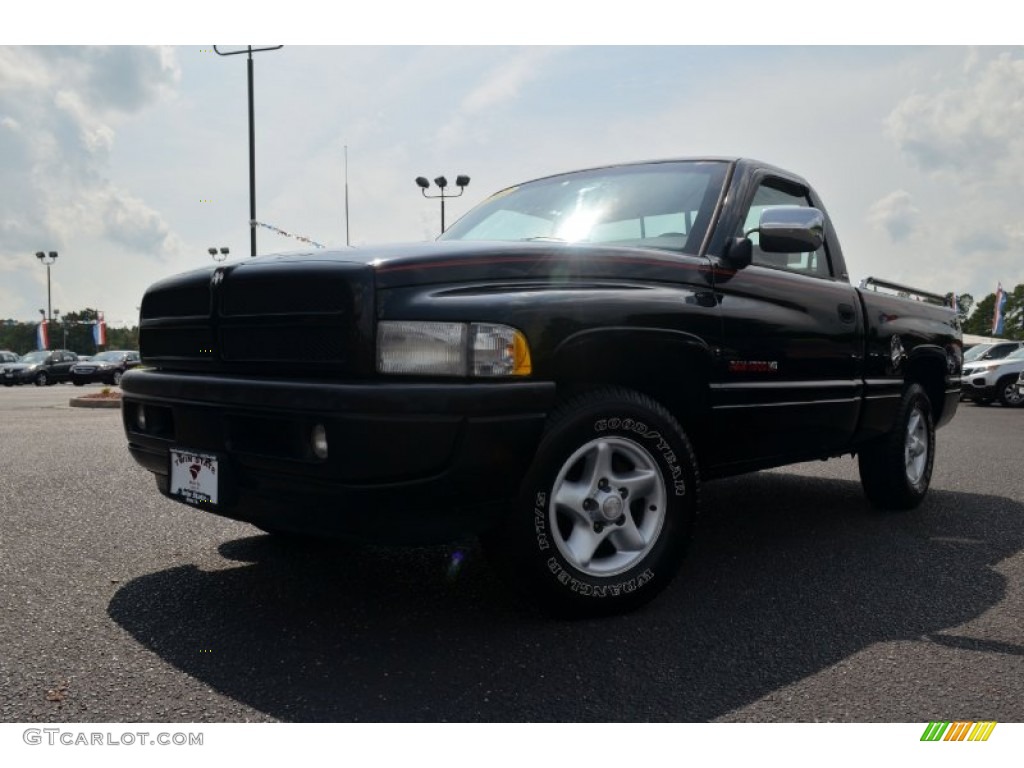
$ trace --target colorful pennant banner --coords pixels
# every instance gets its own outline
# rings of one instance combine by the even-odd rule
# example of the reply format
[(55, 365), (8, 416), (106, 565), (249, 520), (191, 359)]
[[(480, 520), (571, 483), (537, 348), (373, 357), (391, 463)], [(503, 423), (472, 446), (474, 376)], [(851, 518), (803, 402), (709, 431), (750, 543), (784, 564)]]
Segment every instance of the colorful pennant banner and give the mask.
[(309, 238), (296, 234), (290, 233), (272, 225), (253, 220), (249, 222), (252, 227), (259, 226), (270, 230), (278, 234), (298, 240), (309, 244), (317, 248), (325, 248), (325, 246)]

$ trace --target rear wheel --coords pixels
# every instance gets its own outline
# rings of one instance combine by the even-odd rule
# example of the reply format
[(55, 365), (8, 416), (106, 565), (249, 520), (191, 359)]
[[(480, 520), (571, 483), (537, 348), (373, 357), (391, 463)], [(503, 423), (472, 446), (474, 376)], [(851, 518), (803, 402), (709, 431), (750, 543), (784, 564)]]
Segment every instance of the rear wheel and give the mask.
[(930, 402), (924, 390), (918, 384), (911, 384), (905, 389), (895, 423), (890, 432), (859, 451), (859, 468), (863, 489), (870, 502), (878, 508), (904, 510), (918, 506), (926, 495), (930, 482), (934, 460), (935, 434)]
[(1024, 396), (1018, 388), (1018, 377), (1014, 375), (1002, 378), (996, 385), (998, 399), (1004, 407), (1018, 407), (1024, 404)]
[(699, 485), (696, 460), (688, 439), (676, 420), (657, 402), (631, 390), (609, 389), (581, 395), (552, 413), (535, 459), (523, 484), (519, 505), (509, 513), (501, 528), (484, 537), (485, 548), (506, 576), (540, 607), (559, 616), (601, 615), (632, 610), (652, 599), (669, 584), (679, 568), (696, 514)]

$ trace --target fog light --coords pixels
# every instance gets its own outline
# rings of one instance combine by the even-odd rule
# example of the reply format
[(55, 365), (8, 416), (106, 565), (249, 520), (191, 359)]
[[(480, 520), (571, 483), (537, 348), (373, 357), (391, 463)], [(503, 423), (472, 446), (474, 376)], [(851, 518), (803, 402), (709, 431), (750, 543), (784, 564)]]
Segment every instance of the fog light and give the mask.
[(312, 431), (312, 445), (314, 454), (321, 459), (326, 459), (328, 455), (328, 446), (325, 426), (321, 424), (316, 424)]
[(136, 412), (136, 423), (139, 430), (145, 432), (147, 428), (147, 424), (145, 406), (141, 404), (138, 404)]

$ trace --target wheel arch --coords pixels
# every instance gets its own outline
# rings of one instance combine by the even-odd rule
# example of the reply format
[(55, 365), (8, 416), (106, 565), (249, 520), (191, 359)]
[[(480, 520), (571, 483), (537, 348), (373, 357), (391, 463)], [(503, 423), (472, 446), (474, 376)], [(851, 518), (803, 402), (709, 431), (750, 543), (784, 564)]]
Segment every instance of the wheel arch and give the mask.
[(947, 370), (946, 356), (942, 349), (935, 346), (928, 345), (915, 348), (909, 357), (905, 377), (906, 383), (916, 383), (923, 388), (929, 399), (931, 406), (933, 422), (937, 425), (941, 424), (946, 404), (945, 390)]
[(592, 389), (619, 386), (644, 394), (658, 402), (677, 419), (696, 444), (700, 445), (710, 423), (710, 403), (709, 386), (714, 352), (704, 340), (690, 333), (652, 328), (610, 327), (583, 331), (566, 338), (554, 351), (552, 369), (560, 400)]

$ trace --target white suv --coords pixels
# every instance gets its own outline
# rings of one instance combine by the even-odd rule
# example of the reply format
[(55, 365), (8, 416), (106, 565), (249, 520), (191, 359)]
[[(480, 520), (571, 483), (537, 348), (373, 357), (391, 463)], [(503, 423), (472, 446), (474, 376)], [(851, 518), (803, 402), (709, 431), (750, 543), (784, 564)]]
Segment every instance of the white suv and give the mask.
[(1024, 369), (1024, 344), (1018, 342), (1017, 350), (1000, 359), (981, 359), (963, 363), (961, 380), (963, 396), (982, 405), (987, 405), (997, 398), (1003, 406), (1014, 407), (1024, 404), (1024, 391), (1017, 385)]

